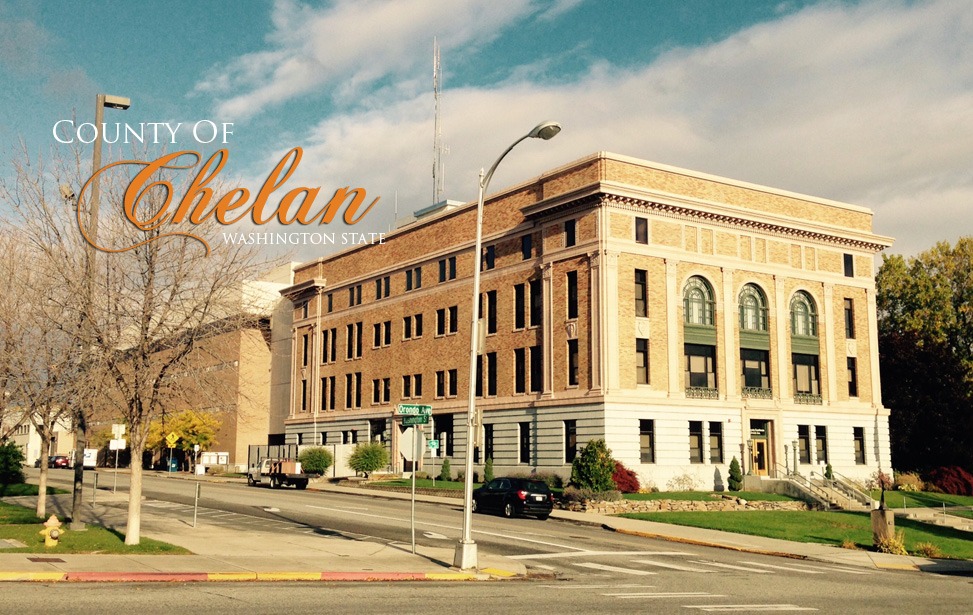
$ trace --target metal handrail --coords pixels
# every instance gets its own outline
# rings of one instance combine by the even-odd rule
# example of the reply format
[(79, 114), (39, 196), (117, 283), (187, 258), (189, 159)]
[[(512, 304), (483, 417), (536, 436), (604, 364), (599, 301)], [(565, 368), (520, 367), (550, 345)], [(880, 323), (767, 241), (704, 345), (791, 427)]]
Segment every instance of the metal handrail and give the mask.
[(802, 488), (813, 498), (825, 506), (826, 510), (830, 510), (832, 504), (831, 495), (824, 489), (812, 483), (809, 479), (798, 473), (788, 473), (787, 469), (775, 463), (778, 475)]
[[(873, 508), (875, 508), (874, 499), (857, 488), (850, 479), (832, 470), (833, 479), (829, 479), (822, 474), (821, 477), (822, 482), (830, 487), (839, 491), (847, 497), (863, 505)], [(816, 474), (812, 470), (811, 474), (812, 478)]]

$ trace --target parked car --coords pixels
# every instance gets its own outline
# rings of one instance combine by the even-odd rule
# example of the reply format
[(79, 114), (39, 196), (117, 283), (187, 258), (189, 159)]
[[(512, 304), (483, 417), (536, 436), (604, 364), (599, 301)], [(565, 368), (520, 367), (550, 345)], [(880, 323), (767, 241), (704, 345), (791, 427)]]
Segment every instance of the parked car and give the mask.
[(484, 512), (493, 511), (501, 513), (508, 518), (518, 515), (533, 515), (542, 520), (546, 520), (553, 510), (554, 495), (544, 481), (531, 479), (508, 477), (499, 477), (473, 491), (472, 504), (474, 512)]
[(69, 457), (65, 455), (57, 455), (48, 457), (48, 468), (71, 468), (71, 461)]

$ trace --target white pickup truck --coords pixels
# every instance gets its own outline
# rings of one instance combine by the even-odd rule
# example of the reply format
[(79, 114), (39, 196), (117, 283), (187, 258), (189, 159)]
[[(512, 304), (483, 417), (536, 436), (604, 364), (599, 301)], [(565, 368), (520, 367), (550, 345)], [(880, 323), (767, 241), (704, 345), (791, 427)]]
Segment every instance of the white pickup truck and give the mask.
[(247, 476), (248, 485), (253, 486), (268, 482), (271, 488), (276, 488), (293, 485), (297, 489), (302, 490), (307, 488), (309, 478), (307, 474), (302, 473), (301, 462), (290, 459), (281, 459), (267, 458), (254, 465), (249, 466)]

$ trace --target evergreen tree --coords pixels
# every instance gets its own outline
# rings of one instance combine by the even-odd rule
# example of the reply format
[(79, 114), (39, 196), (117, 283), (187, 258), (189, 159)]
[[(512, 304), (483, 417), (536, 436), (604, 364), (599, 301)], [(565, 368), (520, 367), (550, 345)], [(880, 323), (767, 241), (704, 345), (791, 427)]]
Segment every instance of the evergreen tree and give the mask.
[(728, 485), (730, 491), (741, 491), (743, 484), (743, 474), (739, 463), (736, 457), (734, 456), (731, 461), (729, 468), (729, 474)]
[(616, 490), (616, 486), (612, 477), (615, 470), (615, 463), (607, 446), (603, 439), (589, 441), (572, 463), (571, 483), (582, 489), (589, 489), (596, 492)]
[(484, 484), (494, 479), (493, 458), (487, 458), (484, 467)]
[(438, 479), (444, 481), (449, 481), (452, 479), (449, 458), (444, 458), (440, 473)]

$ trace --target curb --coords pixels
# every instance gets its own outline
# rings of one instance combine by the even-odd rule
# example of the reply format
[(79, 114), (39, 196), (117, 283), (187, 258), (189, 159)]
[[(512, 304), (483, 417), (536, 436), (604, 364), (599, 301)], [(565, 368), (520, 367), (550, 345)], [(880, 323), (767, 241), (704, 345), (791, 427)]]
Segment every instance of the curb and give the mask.
[(159, 582), (239, 582), (246, 581), (269, 582), (299, 581), (306, 582), (379, 582), (408, 581), (466, 581), (489, 580), (495, 576), (501, 577), (510, 573), (492, 570), (485, 574), (451, 572), (447, 573), (367, 572), (268, 572), (210, 573), (114, 572), (0, 572), (0, 582), (124, 582), (128, 583)]

